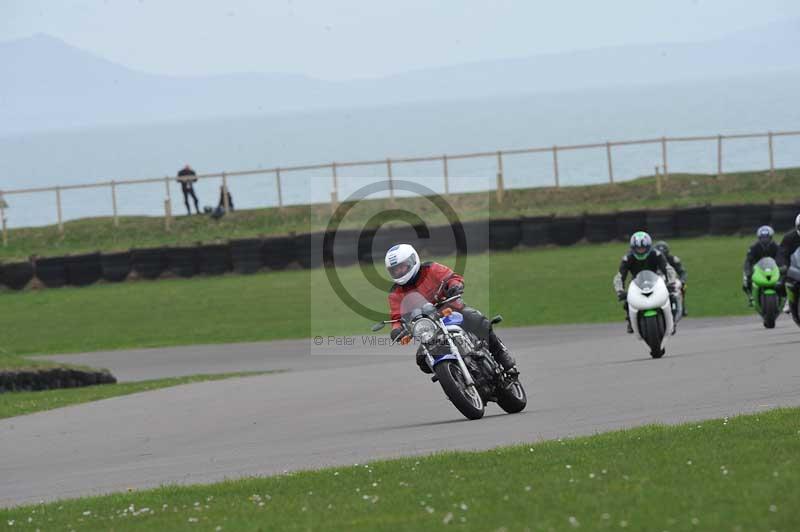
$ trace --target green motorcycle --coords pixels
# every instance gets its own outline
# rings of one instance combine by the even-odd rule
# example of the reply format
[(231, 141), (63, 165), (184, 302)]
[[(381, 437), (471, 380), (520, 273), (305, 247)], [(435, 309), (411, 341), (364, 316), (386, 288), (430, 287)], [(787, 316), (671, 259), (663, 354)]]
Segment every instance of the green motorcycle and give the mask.
[(780, 273), (779, 268), (775, 260), (770, 257), (764, 257), (753, 267), (752, 282), (752, 295), (755, 307), (758, 313), (762, 317), (764, 327), (770, 329), (775, 327), (776, 320), (779, 316), (784, 304), (784, 299), (779, 294), (776, 287), (780, 278)]

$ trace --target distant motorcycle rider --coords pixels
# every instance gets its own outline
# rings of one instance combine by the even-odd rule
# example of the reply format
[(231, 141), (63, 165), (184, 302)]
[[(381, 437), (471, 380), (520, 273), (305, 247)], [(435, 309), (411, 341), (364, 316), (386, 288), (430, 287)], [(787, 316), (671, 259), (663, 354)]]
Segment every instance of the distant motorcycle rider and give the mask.
[[(399, 244), (390, 248), (385, 257), (385, 266), (394, 283), (390, 291), (388, 299), (391, 320), (399, 320), (401, 316), (401, 303), (407, 293), (418, 292), (430, 302), (462, 294), (464, 289), (464, 278), (445, 265), (434, 262), (421, 263), (417, 251), (410, 244)], [(512, 376), (518, 375), (515, 361), (493, 330), (490, 320), (476, 309), (464, 305), (462, 299), (457, 299), (447, 305), (463, 314), (463, 328), (483, 340), (487, 341), (490, 353), (508, 374)], [(406, 332), (399, 321), (394, 323), (390, 336), (393, 341), (401, 339)], [(417, 351), (417, 364), (424, 373), (432, 373), (422, 353)]]
[(683, 304), (682, 307), (682, 314), (684, 317), (688, 315), (686, 308), (686, 300), (687, 272), (684, 265), (679, 257), (670, 253), (670, 249), (666, 241), (659, 241), (654, 244), (655, 249), (659, 251), (665, 258), (670, 266), (674, 269), (678, 279), (681, 281), (681, 288)]
[(665, 257), (658, 250), (654, 249), (650, 235), (642, 230), (633, 234), (630, 240), (630, 251), (622, 259), (619, 268), (613, 279), (613, 286), (619, 301), (624, 302), (625, 317), (627, 325), (627, 331), (630, 335), (634, 332), (629, 316), (625, 283), (628, 273), (633, 278), (642, 271), (649, 270), (662, 275), (667, 281), (667, 285), (670, 291), (670, 300), (674, 302), (674, 293), (675, 287), (674, 282), (676, 278), (675, 270), (669, 265)]
[(760, 260), (765, 257), (770, 257), (774, 259), (778, 256), (779, 248), (773, 239), (774, 234), (774, 230), (771, 226), (765, 225), (758, 228), (756, 233), (757, 237), (757, 241), (751, 245), (747, 252), (743, 268), (743, 284), (742, 288), (748, 298), (749, 305), (753, 307), (752, 288), (752, 277), (754, 265)]

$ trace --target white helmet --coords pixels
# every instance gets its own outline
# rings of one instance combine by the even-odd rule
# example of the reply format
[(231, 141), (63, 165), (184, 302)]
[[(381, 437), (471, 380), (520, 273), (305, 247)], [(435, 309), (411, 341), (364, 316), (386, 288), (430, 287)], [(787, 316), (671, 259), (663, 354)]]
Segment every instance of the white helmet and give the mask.
[(795, 219), (795, 227), (798, 234), (800, 234), (800, 214), (798, 214)]
[(418, 272), (420, 268), (420, 260), (417, 252), (414, 247), (408, 244), (399, 244), (390, 248), (385, 257), (385, 265), (387, 270), (395, 283), (399, 285), (404, 285), (410, 281)]

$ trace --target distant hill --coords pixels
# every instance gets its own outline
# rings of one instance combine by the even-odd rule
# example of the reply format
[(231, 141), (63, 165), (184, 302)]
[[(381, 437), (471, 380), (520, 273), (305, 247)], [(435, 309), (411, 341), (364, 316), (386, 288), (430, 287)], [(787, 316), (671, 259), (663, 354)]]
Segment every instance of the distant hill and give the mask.
[(796, 54), (800, 47), (800, 20), (788, 20), (705, 43), (626, 46), (465, 64), (409, 72), (385, 78), (332, 82), (291, 74), (237, 74), (208, 77), (177, 77), (159, 76), (135, 71), (76, 48), (45, 34), (0, 44), (0, 136), (44, 129), (83, 127), (103, 124), (140, 123), (303, 110), (396, 104), (424, 101), (470, 99), (504, 94), (574, 90), (598, 87), (662, 84), (679, 81), (718, 79), (760, 74), (780, 70), (800, 70)]

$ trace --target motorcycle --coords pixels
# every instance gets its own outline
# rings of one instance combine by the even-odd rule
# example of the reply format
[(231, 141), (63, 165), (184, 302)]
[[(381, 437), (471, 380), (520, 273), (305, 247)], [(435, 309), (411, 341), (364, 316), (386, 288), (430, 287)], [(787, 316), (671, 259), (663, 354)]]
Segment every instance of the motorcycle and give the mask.
[[(518, 413), (527, 406), (527, 397), (524, 388), (517, 378), (507, 375), (489, 352), (487, 342), (462, 329), (463, 315), (445, 305), (462, 297), (458, 295), (435, 302), (428, 301), (420, 292), (413, 291), (406, 294), (401, 304), (401, 319), (378, 322), (372, 329), (376, 333), (386, 324), (400, 322), (404, 332), (395, 340), (404, 343), (412, 339), (420, 343), (418, 353), (424, 354), (424, 359), (433, 373), (432, 382), (439, 382), (446, 396), (465, 417), (471, 420), (480, 419), (484, 415), (486, 402), (496, 402), (506, 413)], [(493, 325), (503, 321), (499, 315), (490, 320)]]
[(764, 257), (755, 264), (753, 268), (752, 279), (752, 297), (755, 309), (762, 318), (764, 327), (770, 329), (775, 328), (776, 320), (780, 314), (784, 304), (784, 300), (777, 291), (777, 287), (780, 276), (779, 268), (775, 260), (770, 257)]
[(800, 299), (798, 292), (800, 292), (800, 248), (791, 255), (789, 268), (787, 269), (785, 282), (786, 288), (786, 293), (789, 305), (790, 313), (794, 322), (800, 327), (800, 315), (798, 315), (798, 303)]
[(662, 277), (652, 271), (646, 270), (639, 273), (633, 280), (628, 288), (627, 295), (629, 318), (635, 332), (650, 348), (650, 353), (653, 358), (661, 358), (665, 353), (664, 343), (669, 333), (674, 334), (676, 320), (682, 315), (679, 293), (674, 296), (675, 304), (670, 297), (670, 293)]

